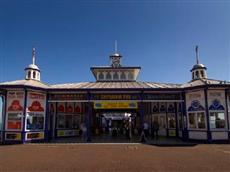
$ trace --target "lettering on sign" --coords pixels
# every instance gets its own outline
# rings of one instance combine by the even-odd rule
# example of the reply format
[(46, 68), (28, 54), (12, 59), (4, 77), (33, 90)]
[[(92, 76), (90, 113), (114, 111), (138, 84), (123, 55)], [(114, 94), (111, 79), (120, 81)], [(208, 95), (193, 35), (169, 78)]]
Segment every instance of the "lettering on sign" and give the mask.
[(139, 98), (138, 94), (93, 94), (91, 97), (92, 100), (138, 100)]

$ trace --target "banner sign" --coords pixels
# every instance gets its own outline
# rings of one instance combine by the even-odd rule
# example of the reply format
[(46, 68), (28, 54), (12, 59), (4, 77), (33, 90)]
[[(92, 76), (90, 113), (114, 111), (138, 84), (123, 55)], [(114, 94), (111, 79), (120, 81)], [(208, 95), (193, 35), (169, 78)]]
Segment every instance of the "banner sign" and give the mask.
[(94, 109), (137, 109), (138, 107), (138, 103), (136, 102), (130, 101), (132, 102), (95, 102), (94, 105)]
[(21, 133), (15, 133), (11, 132), (7, 133), (6, 131), (5, 135), (5, 139), (7, 140), (11, 140), (20, 141), (21, 139)]
[(28, 132), (30, 133), (26, 133), (26, 140), (33, 140), (44, 139), (44, 132)]
[(174, 93), (167, 94), (151, 93), (152, 94), (148, 93), (150, 94), (144, 94), (143, 96), (143, 100), (181, 100), (180, 94), (174, 94), (176, 93), (172, 94)]
[(85, 94), (54, 94), (50, 95), (50, 100), (87, 100), (87, 95)]
[(92, 94), (91, 96), (91, 100), (139, 100), (140, 98), (139, 94)]

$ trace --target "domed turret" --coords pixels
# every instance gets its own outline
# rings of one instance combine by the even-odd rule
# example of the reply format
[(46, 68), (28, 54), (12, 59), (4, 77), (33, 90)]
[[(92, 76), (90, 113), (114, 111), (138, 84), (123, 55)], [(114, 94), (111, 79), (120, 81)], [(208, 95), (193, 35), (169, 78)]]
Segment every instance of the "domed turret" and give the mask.
[(40, 70), (36, 64), (35, 63), (35, 48), (33, 48), (32, 51), (32, 64), (28, 65), (29, 66), (25, 68), (25, 73), (26, 71), (25, 78), (25, 79), (30, 80), (30, 79), (40, 81)]
[(207, 77), (206, 69), (207, 71), (207, 69), (203, 64), (199, 63), (199, 56), (198, 51), (198, 47), (197, 45), (195, 49), (196, 55), (196, 63), (191, 70), (192, 74), (192, 80), (201, 79), (206, 79)]

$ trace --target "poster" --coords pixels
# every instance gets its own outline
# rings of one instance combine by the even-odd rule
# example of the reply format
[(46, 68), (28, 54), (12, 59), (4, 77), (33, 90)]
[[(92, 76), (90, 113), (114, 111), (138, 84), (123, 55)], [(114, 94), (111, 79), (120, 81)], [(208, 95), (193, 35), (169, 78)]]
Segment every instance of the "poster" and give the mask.
[(9, 91), (7, 94), (7, 107), (6, 112), (7, 110), (6, 119), (6, 129), (9, 130), (21, 130), (22, 128), (22, 120), (24, 108), (24, 92), (22, 91)]

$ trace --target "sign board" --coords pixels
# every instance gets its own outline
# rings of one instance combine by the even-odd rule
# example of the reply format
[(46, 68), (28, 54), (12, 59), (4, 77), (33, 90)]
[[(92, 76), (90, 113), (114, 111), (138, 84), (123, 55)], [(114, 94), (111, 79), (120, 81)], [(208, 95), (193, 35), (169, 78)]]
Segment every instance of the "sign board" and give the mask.
[(139, 100), (140, 98), (139, 94), (92, 94), (91, 96), (91, 100)]
[(126, 102), (113, 102), (105, 101), (103, 102), (94, 102), (94, 109), (137, 109), (138, 107), (138, 103), (134, 101)]
[(5, 135), (5, 140), (9, 140), (20, 141), (21, 139), (21, 133), (11, 132), (6, 132)]
[(35, 140), (44, 139), (44, 132), (30, 132), (26, 133), (26, 140)]

